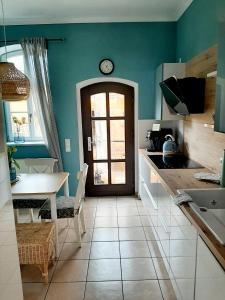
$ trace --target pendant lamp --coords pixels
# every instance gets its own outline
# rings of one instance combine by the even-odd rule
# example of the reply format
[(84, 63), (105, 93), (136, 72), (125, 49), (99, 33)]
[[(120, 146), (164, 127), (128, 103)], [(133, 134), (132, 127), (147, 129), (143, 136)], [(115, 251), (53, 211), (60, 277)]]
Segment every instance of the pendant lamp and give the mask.
[[(30, 92), (30, 85), (29, 80), (26, 75), (17, 69), (13, 63), (5, 62), (0, 62), (0, 83), (1, 91), (0, 89), (1, 95), (2, 93), (1, 99), (8, 101), (16, 101), (27, 100), (29, 96)], [(7, 59), (6, 35), (5, 24), (5, 20), (3, 4), (3, 0), (1, 0), (2, 13), (3, 17), (3, 25), (4, 33), (5, 45), (6, 61)]]

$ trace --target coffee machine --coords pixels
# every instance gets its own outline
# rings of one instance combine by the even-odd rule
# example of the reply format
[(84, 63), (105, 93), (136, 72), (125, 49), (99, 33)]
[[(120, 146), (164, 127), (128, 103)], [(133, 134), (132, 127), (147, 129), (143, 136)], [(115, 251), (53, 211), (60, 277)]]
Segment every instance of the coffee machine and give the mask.
[(147, 151), (150, 152), (161, 152), (162, 150), (163, 144), (165, 141), (165, 136), (169, 134), (173, 134), (173, 130), (170, 128), (162, 128), (158, 131), (149, 130), (147, 131), (146, 140), (149, 141), (149, 146), (148, 144)]

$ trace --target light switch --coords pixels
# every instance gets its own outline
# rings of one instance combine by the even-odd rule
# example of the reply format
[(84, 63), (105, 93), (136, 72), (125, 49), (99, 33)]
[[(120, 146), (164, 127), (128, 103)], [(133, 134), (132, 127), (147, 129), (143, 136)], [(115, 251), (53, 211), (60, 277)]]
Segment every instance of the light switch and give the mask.
[(65, 139), (65, 151), (67, 152), (71, 152), (71, 150), (70, 139)]

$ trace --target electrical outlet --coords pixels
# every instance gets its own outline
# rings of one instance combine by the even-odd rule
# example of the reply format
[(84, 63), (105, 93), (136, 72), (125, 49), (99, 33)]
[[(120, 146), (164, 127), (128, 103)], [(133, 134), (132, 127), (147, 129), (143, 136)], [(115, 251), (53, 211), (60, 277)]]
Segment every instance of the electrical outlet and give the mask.
[(67, 152), (71, 152), (71, 150), (70, 139), (65, 139), (65, 151)]

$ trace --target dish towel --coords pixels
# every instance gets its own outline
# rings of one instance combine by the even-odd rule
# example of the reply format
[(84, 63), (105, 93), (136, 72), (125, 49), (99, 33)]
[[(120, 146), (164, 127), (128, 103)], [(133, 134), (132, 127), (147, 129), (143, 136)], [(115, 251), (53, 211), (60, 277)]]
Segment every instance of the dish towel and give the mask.
[(175, 196), (174, 200), (176, 205), (182, 205), (184, 203), (193, 202), (193, 201), (190, 195), (184, 192), (181, 192), (183, 193), (176, 195), (178, 196)]

